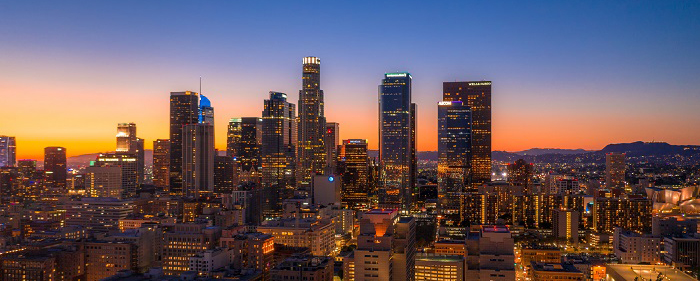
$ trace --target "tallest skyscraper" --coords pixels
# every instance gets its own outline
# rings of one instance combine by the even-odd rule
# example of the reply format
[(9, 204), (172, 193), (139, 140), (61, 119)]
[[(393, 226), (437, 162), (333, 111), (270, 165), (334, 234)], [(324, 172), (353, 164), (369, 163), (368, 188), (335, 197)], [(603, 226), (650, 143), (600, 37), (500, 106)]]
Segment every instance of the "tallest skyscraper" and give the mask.
[(324, 143), (324, 133), (326, 124), (326, 120), (324, 114), (324, 96), (323, 92), (320, 88), (320, 59), (316, 57), (303, 57), (303, 64), (302, 90), (300, 90), (298, 107), (298, 157), (297, 175), (298, 187), (309, 191), (313, 174), (323, 174), (326, 163), (326, 155)]

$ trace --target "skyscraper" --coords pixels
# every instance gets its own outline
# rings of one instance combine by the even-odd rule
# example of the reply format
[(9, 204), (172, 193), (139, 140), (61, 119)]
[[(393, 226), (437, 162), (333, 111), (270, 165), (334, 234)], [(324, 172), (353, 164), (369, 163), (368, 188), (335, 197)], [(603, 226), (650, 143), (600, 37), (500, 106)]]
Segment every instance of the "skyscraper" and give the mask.
[(534, 174), (534, 166), (532, 163), (528, 163), (522, 159), (518, 159), (513, 163), (508, 165), (508, 182), (513, 186), (521, 186), (525, 194), (529, 193), (532, 182), (532, 178)]
[(199, 123), (197, 124), (188, 124), (184, 126), (183, 133), (183, 165), (182, 170), (183, 181), (182, 186), (184, 195), (190, 197), (198, 198), (204, 196), (213, 192), (214, 184), (214, 158), (215, 154), (214, 143), (214, 126), (208, 123)]
[(625, 159), (625, 153), (606, 153), (606, 186), (609, 188), (624, 188), (625, 184), (625, 172), (626, 168)]
[(363, 139), (351, 139), (347, 140), (343, 140), (343, 144), (339, 152), (339, 168), (342, 180), (342, 201), (352, 208), (354, 207), (369, 206), (369, 201), (368, 195), (369, 191), (369, 185), (368, 181), (369, 173), (369, 167), (368, 148), (367, 141)]
[(262, 119), (258, 117), (244, 117), (240, 118), (232, 118), (229, 122), (227, 141), (227, 155), (233, 157), (234, 163), (234, 183), (237, 185), (242, 185), (245, 189), (260, 185), (260, 152), (262, 140)]
[(308, 190), (311, 184), (312, 174), (323, 174), (326, 166), (326, 152), (324, 144), (324, 132), (326, 128), (326, 121), (324, 115), (324, 96), (323, 92), (320, 88), (320, 59), (316, 57), (303, 57), (303, 64), (302, 90), (300, 90), (299, 97), (298, 147), (298, 161), (299, 159), (297, 180), (300, 188)]
[(214, 146), (215, 142), (214, 137), (214, 110), (209, 99), (200, 93), (198, 103), (198, 114), (197, 123), (184, 124), (182, 134), (182, 192), (185, 196), (199, 198), (211, 194), (214, 189), (214, 159), (216, 152)]
[(214, 127), (214, 109), (211, 105), (210, 101), (207, 97), (200, 93), (199, 108), (199, 123), (205, 123), (210, 124)]
[(121, 186), (122, 190), (121, 198), (128, 198), (136, 195), (136, 191), (139, 186), (138, 181), (138, 158), (136, 153), (130, 153), (117, 152), (115, 153), (109, 153), (99, 154), (93, 166), (100, 167), (120, 167), (122, 175), (121, 178), (122, 182)]
[(470, 81), (466, 82), (443, 82), (443, 101), (461, 101), (467, 106), (469, 106), (472, 112), (472, 131), (470, 180), (473, 192), (478, 186), (491, 181), (491, 85), (491, 81)]
[(214, 158), (214, 192), (220, 194), (229, 194), (236, 189), (234, 185), (234, 164), (233, 157), (227, 156), (223, 156), (216, 155)]
[(186, 124), (195, 124), (199, 122), (200, 115), (199, 100), (199, 94), (195, 92), (186, 91), (184, 92), (171, 92), (170, 99), (170, 163), (169, 176), (170, 192), (174, 194), (182, 194), (183, 182), (182, 168), (183, 162), (183, 129)]
[(14, 167), (16, 160), (16, 148), (15, 137), (5, 136), (0, 136), (0, 167)]
[(404, 213), (410, 210), (412, 198), (412, 192), (415, 185), (414, 181), (415, 145), (415, 139), (413, 135), (415, 131), (413, 126), (415, 122), (412, 117), (416, 106), (411, 103), (411, 84), (412, 78), (409, 73), (402, 72), (400, 73), (386, 73), (382, 83), (379, 87), (379, 130), (380, 186), (380, 207), (387, 207), (400, 208)]
[(144, 140), (137, 137), (136, 127), (136, 123), (119, 123), (117, 127), (117, 143), (116, 152), (121, 153), (127, 153), (136, 155), (137, 159), (137, 172), (138, 176), (137, 179), (139, 184), (144, 182), (145, 155), (144, 146)]
[(335, 122), (327, 122), (326, 125), (324, 140), (326, 159), (326, 164), (325, 173), (329, 175), (337, 173), (338, 149), (339, 144), (340, 146), (339, 133), (339, 124)]
[(67, 168), (66, 149), (62, 147), (45, 147), (44, 164), (44, 170), (46, 174), (46, 182), (48, 187), (62, 189), (66, 189)]
[(270, 98), (264, 101), (264, 109), (262, 113), (262, 135), (261, 158), (263, 197), (263, 210), (266, 217), (278, 216), (282, 208), (282, 200), (292, 195), (295, 187), (297, 130), (296, 126), (295, 105), (287, 101), (287, 95), (279, 92), (270, 92)]
[(169, 190), (169, 172), (170, 164), (169, 166), (170, 156), (170, 141), (167, 139), (159, 139), (153, 142), (153, 184), (158, 187), (166, 191)]
[(467, 211), (463, 207), (463, 194), (467, 189), (469, 173), (471, 149), (471, 109), (460, 101), (444, 101), (438, 103), (438, 210), (443, 219), (445, 225), (458, 225), (465, 219), (460, 216)]
[(117, 139), (117, 143), (116, 152), (126, 152), (135, 153), (137, 149), (136, 123), (119, 123), (117, 127), (117, 133), (116, 137)]
[(86, 195), (90, 197), (109, 197), (121, 199), (123, 194), (122, 183), (122, 173), (120, 167), (99, 167), (94, 166), (86, 168)]

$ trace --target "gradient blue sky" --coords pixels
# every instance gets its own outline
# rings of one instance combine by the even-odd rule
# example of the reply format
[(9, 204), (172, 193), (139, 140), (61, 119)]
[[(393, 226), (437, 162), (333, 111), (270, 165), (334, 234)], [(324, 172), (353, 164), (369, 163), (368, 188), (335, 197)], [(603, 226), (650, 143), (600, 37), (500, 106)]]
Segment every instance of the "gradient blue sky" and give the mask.
[(385, 71), (409, 71), (414, 77), (414, 99), (418, 106), (419, 150), (436, 150), (436, 103), (441, 99), (442, 81), (469, 80), (493, 80), (493, 144), (495, 150), (518, 150), (536, 147), (601, 149), (606, 143), (653, 140), (681, 144), (700, 144), (700, 1), (4, 1), (0, 1), (0, 89), (2, 96), (0, 115), (0, 134), (17, 136), (19, 158), (41, 158), (43, 146), (65, 145), (71, 155), (114, 149), (117, 122), (137, 122), (140, 137), (147, 139), (147, 148), (155, 138), (168, 138), (168, 92), (198, 89), (198, 78), (203, 75), (203, 91), (215, 105), (217, 148), (224, 149), (227, 119), (239, 116), (259, 116), (268, 90), (288, 92), (292, 103), (297, 103), (303, 55), (322, 58), (322, 87), (326, 94), (327, 120), (340, 122), (342, 138), (366, 138), (376, 148), (377, 130), (377, 87)]

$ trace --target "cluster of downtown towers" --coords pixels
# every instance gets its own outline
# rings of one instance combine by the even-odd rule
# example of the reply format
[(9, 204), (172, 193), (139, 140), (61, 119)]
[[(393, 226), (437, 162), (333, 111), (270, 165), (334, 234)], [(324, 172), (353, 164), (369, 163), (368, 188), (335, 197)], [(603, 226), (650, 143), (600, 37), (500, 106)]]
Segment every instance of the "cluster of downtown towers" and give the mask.
[[(202, 95), (192, 91), (172, 92), (170, 96), (170, 139), (154, 141), (154, 184), (169, 189), (169, 193), (198, 198), (222, 191), (215, 189), (215, 168), (231, 169), (233, 173), (231, 188), (259, 192), (262, 211), (266, 218), (272, 218), (281, 213), (283, 200), (299, 195), (313, 198), (315, 176), (334, 177), (338, 174), (342, 187), (342, 201), (352, 208), (395, 208), (404, 213), (411, 213), (413, 198), (417, 194), (416, 127), (416, 104), (412, 102), (411, 91), (412, 77), (408, 72), (386, 73), (378, 89), (379, 112), (379, 158), (373, 162), (368, 156), (367, 141), (362, 139), (338, 140), (338, 124), (326, 121), (324, 110), (324, 93), (320, 86), (320, 58), (306, 56), (303, 60), (302, 88), (299, 93), (298, 116), (295, 104), (288, 102), (286, 93), (271, 91), (265, 101), (261, 117), (232, 118), (228, 126), (226, 160), (215, 160), (213, 120), (214, 110), (209, 100)], [(458, 223), (464, 210), (463, 194), (474, 191), (476, 187), (491, 180), (491, 81), (472, 82), (444, 82), (443, 87), (443, 101), (438, 104), (438, 186), (440, 213), (444, 218)]]

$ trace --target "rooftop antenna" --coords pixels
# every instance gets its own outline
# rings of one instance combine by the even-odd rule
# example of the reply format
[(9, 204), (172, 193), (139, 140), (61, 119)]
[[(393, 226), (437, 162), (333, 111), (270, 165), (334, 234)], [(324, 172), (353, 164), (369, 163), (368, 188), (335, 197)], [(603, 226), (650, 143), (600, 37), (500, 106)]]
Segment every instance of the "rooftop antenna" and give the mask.
[(199, 80), (199, 93), (201, 96), (202, 92), (202, 78), (200, 75)]

